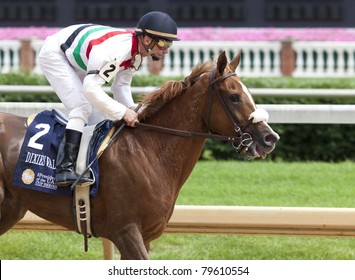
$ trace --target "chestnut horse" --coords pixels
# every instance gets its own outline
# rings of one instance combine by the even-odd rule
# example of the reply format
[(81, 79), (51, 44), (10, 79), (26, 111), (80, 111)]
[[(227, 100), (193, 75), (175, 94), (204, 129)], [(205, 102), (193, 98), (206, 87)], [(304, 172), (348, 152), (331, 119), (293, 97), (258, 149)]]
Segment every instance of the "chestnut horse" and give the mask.
[[(191, 173), (201, 154), (207, 137), (230, 141), (238, 150), (249, 158), (264, 157), (273, 150), (279, 137), (266, 122), (268, 117), (266, 111), (257, 108), (250, 93), (235, 72), (240, 60), (240, 52), (229, 64), (223, 51), (219, 56), (217, 62), (209, 62), (196, 66), (190, 75), (182, 81), (171, 81), (143, 98), (139, 124), (134, 128), (126, 127), (99, 158), (100, 180), (97, 196), (92, 199), (92, 228), (96, 236), (106, 238), (112, 241), (120, 252), (122, 259), (148, 259), (149, 243), (162, 234), (173, 212), (175, 203), (181, 188)], [(72, 198), (63, 196), (55, 196), (42, 192), (15, 187), (12, 183), (17, 160), (26, 131), (26, 118), (4, 113), (0, 113), (0, 235), (6, 232), (21, 219), (28, 210), (47, 220), (72, 230), (76, 230), (72, 210)], [(170, 128), (160, 131), (154, 131), (157, 127)]]

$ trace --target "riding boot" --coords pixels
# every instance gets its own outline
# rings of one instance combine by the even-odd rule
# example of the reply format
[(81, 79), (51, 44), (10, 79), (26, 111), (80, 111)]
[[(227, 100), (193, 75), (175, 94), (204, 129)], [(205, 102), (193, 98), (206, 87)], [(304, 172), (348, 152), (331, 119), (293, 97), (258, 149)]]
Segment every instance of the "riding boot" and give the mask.
[[(55, 184), (59, 187), (65, 187), (69, 186), (76, 181), (79, 176), (75, 171), (76, 163), (77, 160), (82, 133), (78, 131), (74, 130), (66, 129), (65, 134), (59, 147), (57, 158), (56, 169)], [(77, 184), (88, 182), (88, 178), (82, 178)]]

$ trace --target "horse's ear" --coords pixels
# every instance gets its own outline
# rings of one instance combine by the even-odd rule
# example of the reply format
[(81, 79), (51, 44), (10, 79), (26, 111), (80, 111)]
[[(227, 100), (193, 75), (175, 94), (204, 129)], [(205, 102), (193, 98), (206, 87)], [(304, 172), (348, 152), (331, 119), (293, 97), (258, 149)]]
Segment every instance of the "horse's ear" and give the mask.
[(224, 50), (223, 52), (221, 52), (218, 58), (217, 63), (217, 68), (218, 72), (222, 75), (224, 72), (225, 67), (226, 69), (227, 63), (227, 58)]
[(240, 62), (242, 51), (241, 49), (239, 52), (231, 62), (230, 65), (233, 71), (235, 71)]

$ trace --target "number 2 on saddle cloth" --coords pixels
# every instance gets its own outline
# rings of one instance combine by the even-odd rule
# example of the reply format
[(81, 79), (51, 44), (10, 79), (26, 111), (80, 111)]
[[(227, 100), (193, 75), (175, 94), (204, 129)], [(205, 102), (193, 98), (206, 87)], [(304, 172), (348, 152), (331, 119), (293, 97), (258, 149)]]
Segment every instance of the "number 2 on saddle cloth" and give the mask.
[[(18, 187), (40, 191), (58, 195), (72, 196), (72, 190), (69, 188), (58, 188), (55, 184), (55, 179), (56, 159), (59, 146), (64, 133), (66, 125), (62, 118), (58, 118), (58, 114), (54, 111), (45, 110), (36, 115), (28, 127), (21, 149), (13, 179), (13, 184)], [(109, 135), (113, 125), (111, 120), (106, 120), (96, 125), (92, 138), (89, 144), (89, 149), (87, 158), (87, 162), (91, 162), (95, 157), (101, 145), (105, 139)], [(90, 197), (95, 197), (97, 193), (99, 174), (98, 161), (90, 167), (95, 178), (95, 183), (91, 186)]]

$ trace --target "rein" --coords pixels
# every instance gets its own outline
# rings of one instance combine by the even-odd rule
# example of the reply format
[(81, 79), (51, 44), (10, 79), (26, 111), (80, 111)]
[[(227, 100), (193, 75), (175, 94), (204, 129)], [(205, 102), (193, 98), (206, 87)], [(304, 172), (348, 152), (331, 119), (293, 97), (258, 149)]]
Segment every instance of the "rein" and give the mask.
[(137, 122), (135, 125), (136, 127), (148, 130), (156, 131), (157, 132), (164, 133), (177, 136), (188, 137), (192, 137), (209, 138), (209, 139), (225, 141), (233, 142), (240, 139), (240, 137), (231, 136), (227, 136), (215, 134), (188, 131), (173, 129), (154, 125)]
[(233, 72), (230, 72), (224, 75), (217, 78), (214, 77), (215, 71), (216, 70), (212, 70), (210, 76), (210, 83), (208, 111), (208, 117), (207, 126), (209, 129), (209, 124), (211, 112), (212, 95), (214, 91), (217, 95), (223, 107), (231, 121), (233, 125), (234, 129), (237, 134), (236, 136), (230, 136), (215, 134), (211, 132), (207, 133), (180, 130), (164, 127), (143, 123), (138, 122), (134, 125), (139, 128), (182, 137), (195, 137), (206, 138), (214, 140), (218, 140), (231, 142), (234, 148), (239, 152), (247, 148), (251, 145), (253, 141), (251, 135), (247, 133), (242, 132), (252, 121), (252, 119), (248, 120), (243, 126), (242, 129), (238, 126), (232, 113), (228, 106), (226, 101), (220, 93), (218, 85), (220, 81), (222, 82), (229, 77), (237, 75)]

